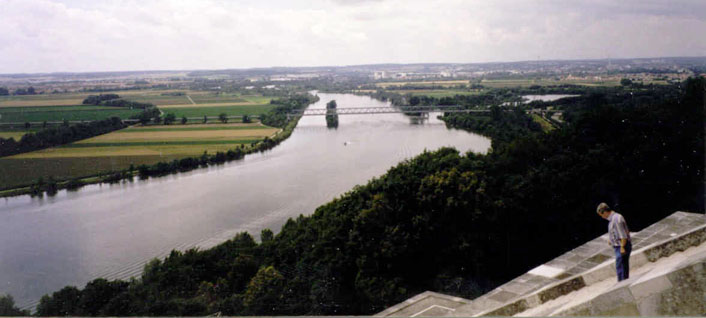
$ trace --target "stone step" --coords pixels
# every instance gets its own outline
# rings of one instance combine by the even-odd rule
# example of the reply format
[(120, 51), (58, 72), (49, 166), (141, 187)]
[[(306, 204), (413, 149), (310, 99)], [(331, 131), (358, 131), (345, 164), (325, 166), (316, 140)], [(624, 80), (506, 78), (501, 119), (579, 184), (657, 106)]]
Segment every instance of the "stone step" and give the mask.
[[(584, 273), (572, 276), (551, 284), (535, 292), (502, 305), (479, 312), (473, 312), (472, 316), (503, 316), (514, 315), (525, 311), (567, 294), (608, 279), (614, 279), (615, 275), (614, 261), (611, 259)], [(641, 267), (648, 263), (667, 257), (677, 252), (684, 251), (690, 247), (702, 245), (706, 240), (706, 225), (702, 225), (683, 234), (665, 239), (633, 252), (631, 256), (631, 271)], [(454, 311), (454, 315), (462, 315), (466, 312), (463, 306)]]

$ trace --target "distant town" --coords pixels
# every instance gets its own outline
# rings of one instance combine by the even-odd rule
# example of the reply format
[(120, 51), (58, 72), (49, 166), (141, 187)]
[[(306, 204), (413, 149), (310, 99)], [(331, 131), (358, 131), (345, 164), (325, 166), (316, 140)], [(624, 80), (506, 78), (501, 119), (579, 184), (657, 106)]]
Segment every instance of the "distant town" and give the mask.
[[(178, 71), (137, 71), (115, 72), (22, 74), (0, 74), (0, 86), (7, 89), (7, 95), (44, 94), (72, 92), (155, 88), (166, 89), (198, 88), (218, 91), (231, 87), (250, 89), (274, 89), (286, 82), (300, 82), (326, 80), (335, 82), (378, 81), (383, 82), (441, 80), (465, 80), (481, 85), (484, 80), (515, 79), (542, 81), (542, 85), (561, 84), (604, 85), (611, 82), (618, 83), (622, 78), (644, 84), (675, 83), (706, 72), (706, 57), (667, 57), (653, 58), (582, 60), (530, 61), (498, 63), (442, 64), (388, 64), (318, 67), (283, 67), (240, 69)], [(28, 86), (32, 86), (32, 91), (27, 91)]]

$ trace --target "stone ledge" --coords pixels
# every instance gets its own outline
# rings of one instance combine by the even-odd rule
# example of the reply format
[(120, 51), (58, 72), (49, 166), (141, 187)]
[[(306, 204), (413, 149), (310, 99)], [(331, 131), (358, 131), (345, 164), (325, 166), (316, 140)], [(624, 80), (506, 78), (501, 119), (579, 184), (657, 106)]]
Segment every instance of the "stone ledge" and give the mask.
[[(473, 300), (464, 299), (431, 292), (422, 293), (380, 313), (375, 316), (440, 316), (510, 315), (525, 312), (551, 312), (558, 311), (559, 307), (551, 309), (557, 299), (573, 292), (583, 294), (612, 282), (615, 278), (613, 249), (607, 246), (607, 234), (604, 234), (568, 252), (522, 275)], [(633, 233), (633, 244), (634, 250), (631, 256), (631, 268), (637, 270), (635, 274), (639, 273), (640, 269), (648, 270), (652, 263), (675, 253), (706, 242), (706, 215), (678, 211), (640, 231)], [(569, 310), (582, 315), (591, 315), (591, 309), (585, 303), (586, 307), (577, 306)], [(635, 307), (620, 308), (617, 312), (634, 313)], [(637, 291), (638, 297), (654, 297), (654, 295), (644, 295)], [(660, 271), (656, 270), (649, 276), (661, 275)], [(648, 283), (659, 285), (659, 281)], [(561, 309), (564, 315), (568, 312)], [(637, 289), (642, 288), (635, 284)]]
[[(431, 316), (436, 316), (440, 313), (447, 313), (452, 311), (459, 306), (469, 304), (471, 301), (467, 299), (447, 295), (429, 291), (427, 291), (408, 299), (401, 303), (391, 307), (373, 316), (375, 317), (398, 316), (416, 316), (414, 315), (402, 314), (400, 313), (410, 310), (412, 306), (417, 305), (430, 298), (434, 298), (449, 303), (457, 303), (454, 305), (449, 305), (453, 308), (435, 305), (426, 306), (414, 314), (422, 314), (426, 316), (433, 315)], [(440, 311), (436, 314), (432, 314), (429, 310), (433, 307), (443, 308), (444, 310)]]
[(563, 316), (570, 315), (593, 316), (618, 315), (625, 316), (698, 316), (706, 312), (706, 246), (702, 245), (685, 259), (681, 256), (674, 260), (670, 260), (640, 277), (620, 282), (606, 291), (589, 300), (571, 307), (555, 311), (550, 314)]
[[(516, 300), (510, 303), (474, 314), (474, 316), (508, 316), (516, 314), (537, 306), (599, 281), (607, 279), (615, 275), (613, 259), (606, 261), (585, 273), (572, 276), (538, 290), (531, 294)], [(706, 241), (706, 223), (695, 229), (678, 236), (670, 237), (640, 249), (630, 256), (633, 263), (633, 268), (642, 266), (648, 262), (654, 262), (661, 258), (667, 257), (679, 251), (683, 251), (692, 246), (697, 246)], [(618, 308), (616, 313), (632, 313), (637, 311), (637, 307), (631, 308)]]

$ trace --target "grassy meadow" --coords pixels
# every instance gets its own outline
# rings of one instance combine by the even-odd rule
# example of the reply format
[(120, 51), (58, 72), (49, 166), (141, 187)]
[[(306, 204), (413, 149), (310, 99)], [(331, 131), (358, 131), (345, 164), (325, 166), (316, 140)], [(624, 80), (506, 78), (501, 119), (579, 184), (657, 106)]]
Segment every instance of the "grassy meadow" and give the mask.
[(390, 90), (388, 91), (403, 94), (409, 94), (413, 96), (429, 96), (437, 98), (448, 97), (459, 95), (477, 95), (482, 94), (483, 90), (474, 89), (474, 90), (445, 89), (442, 90), (438, 89), (425, 90), (424, 89), (418, 89), (414, 90)]
[(43, 129), (40, 127), (34, 127), (26, 128), (22, 127), (20, 128), (0, 127), (0, 138), (6, 138), (4, 139), (14, 138), (17, 142), (24, 135), (31, 132), (36, 132)]
[(557, 80), (545, 78), (543, 79), (484, 79), (479, 83), (485, 87), (494, 88), (527, 87), (536, 85), (543, 86), (551, 86), (569, 84), (587, 86), (620, 86), (620, 79), (592, 80), (577, 79), (573, 80), (565, 79)]
[(466, 80), (440, 80), (438, 81), (410, 81), (388, 82), (382, 82), (374, 84), (378, 87), (386, 88), (392, 86), (402, 86), (406, 85), (423, 86), (436, 86), (451, 87), (464, 84), (468, 85), (470, 81)]
[(259, 115), (267, 112), (275, 107), (274, 105), (266, 104), (267, 105), (254, 106), (250, 105), (240, 106), (203, 106), (205, 105), (190, 107), (159, 107), (166, 114), (174, 114), (177, 118), (177, 120), (182, 117), (193, 118), (191, 117), (217, 116), (224, 112), (227, 116)]
[(65, 120), (72, 121), (89, 121), (100, 120), (112, 117), (118, 117), (125, 120), (131, 116), (139, 114), (142, 110), (102, 106), (77, 106), (36, 106), (14, 107), (4, 107), (0, 108), (0, 122), (6, 123), (17, 122), (32, 122), (55, 121), (61, 121)]
[(530, 114), (531, 118), (541, 126), (543, 131), (546, 132), (552, 131), (552, 130), (556, 129), (548, 120), (536, 114)]
[(240, 124), (215, 124), (134, 126), (66, 145), (7, 157), (0, 158), (0, 174), (7, 177), (0, 179), (0, 189), (29, 184), (40, 177), (52, 176), (58, 180), (98, 174), (104, 171), (126, 169), (131, 165), (149, 164), (187, 157), (199, 156), (205, 152), (211, 153), (222, 152), (239, 147), (248, 147), (252, 143), (274, 135), (280, 130), (257, 123)]
[(52, 94), (32, 95), (10, 96), (0, 96), (0, 109), (7, 107), (22, 107), (45, 106), (57, 106), (80, 105), (89, 93), (69, 93), (65, 94)]

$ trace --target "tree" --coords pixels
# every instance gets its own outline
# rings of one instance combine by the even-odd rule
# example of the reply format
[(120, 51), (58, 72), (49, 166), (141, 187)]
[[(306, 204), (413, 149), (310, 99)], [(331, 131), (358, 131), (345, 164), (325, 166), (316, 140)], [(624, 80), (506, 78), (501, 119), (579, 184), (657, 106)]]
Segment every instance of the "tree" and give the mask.
[(242, 122), (245, 123), (251, 123), (252, 121), (249, 115), (243, 115), (242, 118)]
[(145, 111), (140, 114), (138, 118), (140, 123), (143, 125), (145, 125), (151, 121), (152, 115), (148, 112)]
[(281, 303), (285, 285), (285, 278), (272, 266), (268, 266), (261, 268), (251, 280), (243, 297), (243, 304), (248, 308), (250, 313), (258, 315), (277, 314), (283, 312), (281, 307), (277, 308)]
[(25, 129), (29, 129), (31, 126), (32, 125), (28, 122), (24, 122), (26, 123), (24, 125)]
[(5, 87), (0, 87), (0, 96), (5, 96), (10, 94), (8, 89)]
[(110, 300), (119, 294), (126, 291), (128, 286), (128, 282), (120, 281), (114, 281), (110, 282), (104, 279), (100, 278), (92, 281), (87, 284), (81, 293), (81, 297), (78, 304), (81, 311), (80, 315), (87, 315), (94, 316), (102, 314), (101, 309), (110, 302)]
[(176, 121), (176, 116), (172, 113), (168, 113), (170, 114), (167, 114), (164, 120), (164, 124), (167, 125), (168, 125)]
[(153, 120), (153, 123), (158, 124), (162, 121), (162, 117), (161, 119), (160, 115), (155, 115), (152, 120)]
[(46, 295), (41, 298), (40, 302), (37, 306), (37, 314), (40, 316), (73, 316), (79, 314), (79, 303), (81, 296), (81, 291), (73, 286), (68, 286), (54, 293), (50, 296)]
[(29, 310), (21, 310), (15, 306), (13, 297), (10, 295), (0, 295), (0, 316), (29, 316)]
[(183, 125), (187, 123), (188, 120), (187, 117), (183, 116), (181, 120), (181, 124)]
[(208, 119), (206, 115), (204, 115), (203, 119), (203, 123), (207, 123)]
[(633, 82), (629, 79), (628, 78), (624, 78), (620, 80), (620, 84), (623, 86), (628, 86), (632, 85)]
[(337, 128), (338, 126), (338, 118), (337, 111), (336, 109), (337, 105), (335, 100), (332, 100), (326, 105), (327, 113), (325, 117), (327, 123), (327, 127), (332, 128)]
[(221, 122), (226, 123), (227, 123), (228, 119), (227, 114), (223, 113), (220, 113), (218, 117)]
[(274, 235), (272, 231), (268, 228), (266, 228), (261, 231), (261, 241), (264, 242), (262, 243), (271, 241), (274, 239)]
[(36, 94), (35, 88), (31, 86), (27, 89), (27, 93), (28, 95), (32, 95)]

